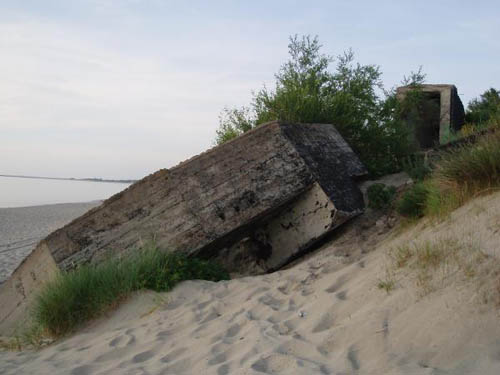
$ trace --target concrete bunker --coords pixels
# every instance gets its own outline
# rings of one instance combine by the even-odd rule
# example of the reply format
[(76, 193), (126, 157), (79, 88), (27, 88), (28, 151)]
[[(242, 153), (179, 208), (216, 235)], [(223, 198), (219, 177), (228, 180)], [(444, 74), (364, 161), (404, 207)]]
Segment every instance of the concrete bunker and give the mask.
[[(202, 257), (218, 259), (229, 271), (243, 275), (258, 274), (278, 269), (338, 226), (364, 211), (363, 195), (355, 182), (367, 174), (366, 169), (332, 124), (289, 124), (271, 121), (237, 138), (186, 161), (168, 170), (163, 169), (137, 182), (44, 239), (5, 283), (0, 285), (0, 300), (8, 299), (0, 313), (0, 335), (12, 328), (13, 318), (21, 316), (39, 285), (54, 275), (53, 269), (69, 270), (81, 264), (99, 262), (109, 256), (123, 256), (138, 249), (153, 238), (161, 251), (179, 251)], [(41, 261), (52, 264), (50, 272), (36, 272), (36, 283), (28, 277)]]
[[(418, 107), (417, 113), (407, 113), (405, 120), (412, 131), (415, 143), (421, 149), (427, 149), (450, 142), (452, 133), (460, 130), (464, 123), (464, 107), (458, 95), (457, 89), (454, 85), (444, 84), (426, 84), (418, 87), (417, 89), (422, 91), (423, 97), (422, 101)], [(397, 98), (402, 101), (410, 90), (416, 90), (411, 85), (397, 88)]]

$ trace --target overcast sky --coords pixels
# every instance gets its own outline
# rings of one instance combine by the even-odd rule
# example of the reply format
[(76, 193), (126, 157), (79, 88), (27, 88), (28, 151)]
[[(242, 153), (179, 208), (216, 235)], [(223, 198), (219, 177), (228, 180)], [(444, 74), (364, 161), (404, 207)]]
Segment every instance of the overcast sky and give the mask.
[(457, 86), (464, 105), (490, 87), (500, 88), (500, 8), (498, 1), (427, 0), (413, 1), (352, 1), (255, 1), (67, 0), (0, 0), (0, 174), (14, 174), (83, 177), (139, 178), (160, 168), (170, 167), (212, 146), (220, 111), (225, 106), (240, 106), (249, 103), (252, 90), (257, 90), (265, 83), (272, 87), (273, 75), (287, 58), (288, 37), (294, 34), (318, 35), (325, 53), (336, 56), (351, 47), (361, 64), (378, 64), (381, 68), (386, 87), (393, 87), (406, 74), (422, 65), (429, 83), (452, 83)]

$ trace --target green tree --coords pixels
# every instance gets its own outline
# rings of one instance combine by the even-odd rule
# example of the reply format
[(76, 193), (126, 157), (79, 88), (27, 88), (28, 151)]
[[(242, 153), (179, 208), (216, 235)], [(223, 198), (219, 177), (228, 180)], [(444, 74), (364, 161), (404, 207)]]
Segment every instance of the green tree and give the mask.
[(466, 116), (466, 122), (471, 123), (477, 124), (477, 125), (489, 122), (489, 121), (494, 119), (500, 117), (500, 91), (493, 88), (490, 89), (481, 94), (479, 99), (475, 99), (471, 100), (468, 106)]
[[(273, 90), (264, 87), (254, 95), (251, 105), (240, 109), (224, 109), (221, 115), (220, 127), (217, 132), (216, 143), (220, 144), (245, 132), (261, 123), (277, 120), (293, 123), (318, 123), (333, 124), (356, 152), (372, 174), (376, 176), (395, 171), (400, 169), (402, 159), (408, 151), (408, 137), (405, 125), (397, 118), (398, 110), (394, 92), (389, 93), (386, 97), (380, 98), (376, 92), (383, 90), (380, 68), (374, 65), (362, 65), (354, 61), (354, 54), (350, 49), (335, 59), (321, 53), (321, 45), (317, 37), (304, 36), (291, 38), (288, 47), (290, 57), (275, 76), (275, 86)], [(330, 66), (335, 61), (335, 68), (330, 71)]]

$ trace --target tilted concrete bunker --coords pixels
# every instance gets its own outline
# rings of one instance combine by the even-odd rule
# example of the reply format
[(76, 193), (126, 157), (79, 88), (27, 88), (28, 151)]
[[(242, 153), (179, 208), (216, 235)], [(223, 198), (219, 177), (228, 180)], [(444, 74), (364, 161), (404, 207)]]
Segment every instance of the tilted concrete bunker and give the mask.
[[(457, 89), (454, 85), (446, 84), (424, 84), (417, 88), (423, 92), (424, 100), (419, 110), (420, 121), (417, 123), (411, 118), (405, 119), (409, 122), (409, 126), (414, 132), (415, 139), (419, 147), (423, 149), (431, 148), (449, 142), (451, 133), (460, 130), (464, 123), (464, 108), (459, 96)], [(407, 93), (415, 88), (411, 86), (397, 87), (397, 99), (402, 100), (406, 97)]]
[(0, 307), (0, 333), (28, 302), (35, 285), (51, 277), (54, 273), (36, 267), (37, 257), (51, 264), (51, 269), (67, 270), (87, 262), (98, 262), (108, 256), (125, 255), (153, 239), (162, 251), (181, 251), (192, 255), (219, 259), (230, 271), (242, 274), (255, 274), (278, 269), (333, 229), (362, 212), (364, 208), (363, 198), (355, 181), (368, 173), (352, 150), (332, 125), (320, 124), (289, 124), (273, 122), (261, 126), (229, 142), (203, 153), (168, 170), (164, 169), (142, 179), (41, 241), (33, 252), (5, 283), (0, 286), (0, 298), (9, 295), (9, 303)]

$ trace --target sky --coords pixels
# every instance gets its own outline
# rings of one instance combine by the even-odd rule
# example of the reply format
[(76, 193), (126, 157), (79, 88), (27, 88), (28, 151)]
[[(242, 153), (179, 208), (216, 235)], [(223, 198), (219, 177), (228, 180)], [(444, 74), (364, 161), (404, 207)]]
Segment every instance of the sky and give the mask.
[(168, 168), (213, 146), (219, 115), (223, 108), (246, 105), (251, 101), (252, 93), (265, 85), (272, 88), (275, 74), (288, 57), (287, 45), (290, 35), (318, 35), (323, 53), (337, 56), (351, 47), (359, 63), (380, 65), (385, 88), (396, 86), (404, 76), (422, 66), (428, 83), (450, 83), (456, 85), (464, 105), (491, 87), (500, 88), (500, 8), (497, 1), (430, 0), (358, 1), (341, 0), (319, 1), (259, 1), (63, 0), (0, 0), (0, 173), (60, 177), (140, 178), (161, 168)]

